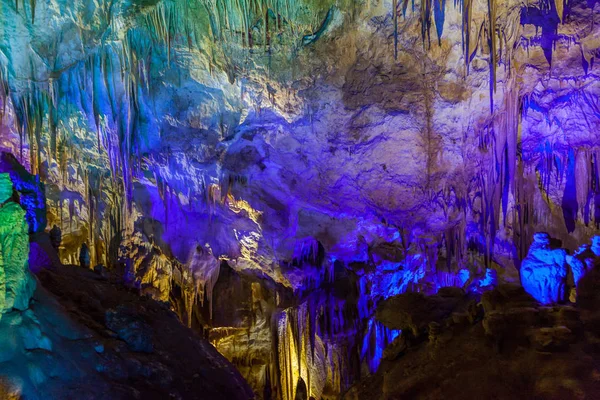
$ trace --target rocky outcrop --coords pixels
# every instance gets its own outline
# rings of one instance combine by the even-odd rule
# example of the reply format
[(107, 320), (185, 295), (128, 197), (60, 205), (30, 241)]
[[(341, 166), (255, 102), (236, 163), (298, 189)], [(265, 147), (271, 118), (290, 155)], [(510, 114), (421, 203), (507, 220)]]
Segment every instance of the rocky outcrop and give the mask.
[(392, 297), (380, 303), (377, 308), (376, 318), (391, 329), (406, 330), (410, 331), (414, 337), (418, 337), (427, 332), (431, 322), (438, 323), (451, 316), (453, 312), (464, 312), (467, 308), (468, 301), (465, 296), (464, 292), (459, 288), (443, 288), (436, 295), (428, 296), (418, 293), (411, 292)]
[(566, 251), (562, 249), (552, 249), (550, 245), (550, 236), (545, 233), (536, 233), (527, 255), (521, 265), (521, 282), (526, 291), (543, 304), (547, 304), (561, 302), (566, 299), (567, 291), (567, 276), (568, 270), (566, 256)]
[(105, 321), (107, 328), (115, 332), (121, 340), (125, 342), (132, 351), (139, 352), (152, 353), (154, 349), (153, 342), (153, 334), (151, 326), (138, 316), (134, 310), (129, 310), (125, 307), (121, 305), (114, 310), (109, 310), (106, 312)]
[(28, 266), (29, 240), (27, 222), (25, 218), (25, 212), (20, 205), (12, 201), (13, 191), (13, 185), (8, 174), (0, 172), (0, 316), (14, 309), (19, 310), (24, 310), (28, 308), (30, 299), (35, 287), (35, 282), (29, 271)]
[[(497, 0), (486, 2), (417, 2), (330, 0), (233, 2), (218, 0), (87, 1), (82, 8), (70, 0), (4, 1), (0, 7), (0, 146), (28, 170), (21, 192), (31, 230), (40, 234), (45, 218), (63, 232), (60, 256), (64, 263), (78, 264), (81, 247), (89, 249), (82, 263), (90, 267), (105, 265), (109, 279), (126, 277), (132, 288), (173, 306), (184, 322), (200, 331), (211, 331), (210, 299), (219, 261), (225, 260), (242, 275), (257, 272), (295, 296), (279, 326), (286, 343), (305, 343), (318, 336), (325, 354), (342, 354), (354, 378), (358, 359), (380, 360), (382, 346), (396, 335), (371, 317), (377, 302), (411, 290), (433, 295), (447, 285), (478, 292), (521, 278), (525, 286), (540, 302), (566, 301), (570, 277), (563, 252), (539, 249), (526, 256), (535, 231), (547, 231), (572, 251), (597, 231), (600, 223), (599, 113), (598, 1), (535, 1)], [(293, 372), (292, 356), (281, 367), (292, 376), (283, 386), (281, 371), (259, 372), (292, 396), (297, 387), (316, 394), (328, 387), (347, 387), (337, 373), (317, 381)], [(337, 263), (356, 274), (348, 301), (338, 293), (325, 299), (314, 294), (323, 289), (323, 266)], [(242, 359), (251, 340), (239, 333), (251, 325), (227, 315), (219, 339), (244, 342), (227, 356)], [(574, 286), (589, 274), (580, 253), (570, 260)], [(31, 261), (53, 265), (41, 240), (34, 243)], [(470, 324), (478, 313), (461, 309), (451, 312), (452, 320)], [(214, 253), (197, 264), (188, 258), (207, 242)], [(361, 339), (368, 337), (360, 352), (328, 339)], [(253, 332), (263, 360), (268, 324)], [(316, 249), (304, 254), (320, 265), (297, 264), (296, 249)], [(422, 333), (433, 321), (408, 322)], [(311, 296), (316, 306), (305, 312), (298, 308)], [(49, 211), (42, 213), (42, 183)], [(433, 340), (439, 343), (441, 332), (432, 324)], [(299, 327), (309, 327), (310, 336), (300, 337)], [(320, 377), (325, 369), (320, 360), (314, 369)], [(244, 289), (245, 304), (257, 298)], [(270, 386), (257, 377), (256, 389)], [(305, 324), (297, 314), (318, 320)]]
[(121, 285), (112, 283), (91, 271), (72, 266), (61, 266), (54, 270), (44, 269), (39, 272), (40, 283), (34, 294), (34, 302), (27, 311), (15, 310), (4, 315), (0, 322), (0, 394), (9, 393), (17, 398), (42, 399), (88, 398), (93, 399), (171, 398), (180, 399), (249, 399), (254, 396), (247, 384), (231, 364), (205, 340), (181, 324), (176, 315), (163, 305), (147, 297), (142, 297)]
[(361, 316), (358, 310), (356, 276), (338, 263), (329, 274), (326, 268), (317, 269), (317, 275), (306, 281), (303, 293), (295, 293), (259, 271), (237, 270), (222, 262), (218, 281), (214, 289), (214, 308), (220, 312), (215, 313), (210, 331), (210, 338), (215, 347), (236, 365), (255, 389), (257, 398), (266, 399), (270, 398), (293, 399), (305, 390), (308, 395), (315, 398), (331, 398), (337, 396), (345, 387), (350, 380), (355, 379), (361, 374), (361, 361), (367, 370), (373, 361), (379, 362), (381, 356), (380, 345), (388, 340), (388, 330), (381, 326), (374, 326), (368, 319), (369, 315)]
[[(168, 258), (159, 248), (151, 243), (140, 233), (134, 234), (119, 246), (120, 260), (120, 268), (117, 269), (114, 279), (118, 280), (122, 279), (126, 283), (139, 289), (142, 295), (147, 295), (158, 301), (168, 302), (171, 294), (173, 281), (176, 275), (174, 270), (177, 266), (173, 266), (173, 261)], [(177, 275), (181, 278), (181, 271)]]
[[(385, 349), (386, 357), (377, 373), (362, 380), (343, 395), (343, 399), (386, 398), (453, 399), (476, 398), (533, 398), (556, 399), (578, 396), (585, 397), (592, 396), (599, 387), (594, 367), (598, 352), (597, 339), (598, 335), (597, 312), (590, 314), (572, 306), (544, 307), (518, 285), (508, 284), (484, 293), (481, 299), (483, 314), (471, 323), (460, 323), (454, 318), (438, 319), (427, 325), (428, 339), (407, 341), (400, 336)], [(384, 315), (394, 315), (394, 303), (383, 304), (391, 308)], [(594, 269), (582, 282), (590, 279), (598, 270)]]
[(44, 232), (47, 224), (45, 188), (39, 176), (33, 175), (27, 171), (11, 153), (1, 152), (0, 157), (0, 172), (9, 174), (15, 189), (19, 194), (19, 203), (26, 212), (26, 218), (30, 233), (39, 233)]
[[(169, 309), (155, 301), (132, 292), (122, 285), (110, 283), (106, 278), (91, 271), (76, 267), (33, 265), (42, 283), (36, 284), (27, 267), (28, 258), (34, 263), (45, 261), (38, 257), (28, 257), (29, 243), (28, 226), (23, 208), (10, 200), (13, 193), (12, 184), (8, 174), (0, 174), (0, 398), (5, 399), (57, 399), (74, 398), (107, 399), (156, 398), (249, 399), (253, 397), (251, 390), (235, 369), (204, 340), (183, 326)], [(55, 250), (51, 246), (45, 250), (56, 258)]]

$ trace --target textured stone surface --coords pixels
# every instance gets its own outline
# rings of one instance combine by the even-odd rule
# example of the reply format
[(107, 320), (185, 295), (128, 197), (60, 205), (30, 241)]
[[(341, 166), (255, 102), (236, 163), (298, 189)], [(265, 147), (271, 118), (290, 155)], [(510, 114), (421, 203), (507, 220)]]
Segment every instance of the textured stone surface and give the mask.
[(19, 194), (19, 203), (25, 211), (30, 233), (39, 233), (45, 230), (47, 221), (46, 210), (46, 201), (44, 184), (40, 181), (40, 177), (31, 174), (21, 165), (14, 155), (3, 151), (0, 156), (0, 172), (9, 174), (15, 189)]
[(83, 398), (90, 399), (174, 398), (189, 399), (250, 399), (253, 393), (238, 372), (205, 340), (182, 325), (170, 310), (154, 300), (139, 296), (120, 285), (116, 285), (90, 271), (73, 266), (62, 266), (54, 270), (44, 269), (39, 274), (40, 283), (36, 290), (31, 308), (23, 312), (15, 311), (4, 315), (0, 323), (0, 389), (9, 393), (16, 392), (17, 398), (48, 399)]
[[(131, 234), (133, 223), (142, 219), (164, 252), (184, 263), (195, 244), (209, 242), (216, 256), (239, 260), (242, 264), (260, 268), (284, 283), (292, 277), (278, 276), (271, 263), (290, 258), (296, 242), (310, 235), (321, 241), (330, 255), (349, 261), (363, 257), (358, 241), (361, 235), (372, 249), (387, 243), (407, 250), (411, 243), (421, 248), (443, 242), (441, 252), (427, 255), (428, 261), (464, 266), (470, 252), (479, 257), (477, 270), (494, 260), (502, 278), (514, 279), (514, 266), (525, 255), (534, 230), (546, 229), (572, 249), (590, 234), (596, 221), (595, 160), (597, 150), (593, 137), (595, 95), (594, 32), (584, 29), (595, 4), (570, 3), (555, 38), (547, 38), (547, 27), (537, 14), (558, 12), (536, 3), (523, 8), (511, 1), (495, 2), (497, 30), (507, 32), (496, 45), (494, 108), (490, 109), (490, 52), (486, 46), (477, 46), (477, 25), (485, 20), (487, 4), (477, 4), (469, 14), (472, 58), (467, 64), (462, 47), (464, 25), (460, 8), (447, 4), (426, 31), (442, 32), (440, 42), (423, 47), (418, 7), (399, 18), (395, 46), (392, 2), (373, 2), (357, 8), (353, 1), (335, 5), (327, 29), (316, 35), (330, 8), (325, 4), (309, 2), (301, 13), (296, 2), (285, 17), (303, 29), (280, 28), (278, 45), (267, 39), (265, 21), (255, 26), (252, 40), (216, 29), (228, 39), (212, 42), (203, 27), (193, 35), (166, 37), (154, 17), (168, 13), (182, 22), (169, 28), (176, 32), (185, 26), (185, 15), (211, 19), (213, 14), (193, 1), (186, 10), (180, 0), (140, 7), (127, 1), (108, 10), (107, 1), (74, 10), (65, 1), (38, 2), (34, 24), (29, 6), (4, 5), (6, 47), (12, 75), (36, 78), (39, 100), (24, 95), (24, 80), (5, 79), (10, 89), (3, 128), (5, 145), (47, 183), (51, 223), (57, 222), (65, 234), (63, 259), (74, 262), (82, 242), (90, 241), (91, 265), (116, 263), (115, 236)], [(130, 51), (138, 57), (123, 67), (139, 87), (135, 125), (126, 124), (126, 111), (134, 98), (119, 70), (116, 53)], [(298, 31), (312, 32), (317, 40), (292, 52)], [(41, 120), (51, 122), (49, 130), (24, 112), (42, 105)], [(17, 50), (31, 44), (38, 58), (30, 62)], [(32, 128), (21, 142), (16, 133), (26, 121)], [(143, 44), (149, 37), (157, 42), (151, 57)], [(240, 10), (231, 9), (232, 24), (238, 24)], [(556, 45), (549, 59), (547, 39)], [(228, 49), (232, 59), (224, 59), (222, 46)], [(404, 240), (393, 239), (401, 226)], [(85, 36), (76, 27), (90, 26)], [(250, 60), (243, 69), (238, 62), (244, 58)], [(115, 25), (105, 31), (109, 17)], [(570, 45), (576, 36), (582, 45)], [(268, 58), (270, 75), (263, 69)], [(131, 43), (124, 41), (129, 28)]]
[(459, 289), (454, 293), (448, 293), (451, 295), (444, 295), (443, 293), (433, 296), (426, 296), (420, 293), (408, 293), (389, 298), (379, 304), (376, 315), (377, 319), (390, 328), (411, 331), (412, 335), (416, 337), (420, 336), (425, 331), (429, 331), (428, 327), (430, 323), (441, 323), (455, 311), (459, 311), (460, 306), (466, 309), (466, 301), (464, 292)]
[[(226, 261), (238, 272), (263, 274), (294, 293), (296, 310), (308, 292), (325, 288), (325, 277), (336, 261), (356, 273), (356, 298), (341, 307), (342, 296), (314, 301), (346, 312), (328, 321), (344, 321), (342, 338), (369, 336), (367, 348), (378, 349), (390, 336), (371, 320), (377, 301), (411, 290), (431, 294), (448, 285), (479, 292), (498, 283), (526, 281), (545, 303), (562, 299), (563, 262), (535, 264), (545, 270), (539, 277), (521, 266), (536, 232), (546, 231), (572, 252), (597, 232), (600, 221), (598, 75), (598, 1), (531, 1), (420, 2), (327, 0), (233, 2), (217, 0), (113, 1), (36, 0), (24, 3), (7, 1), (0, 3), (0, 59), (1, 145), (45, 184), (49, 225), (58, 225), (64, 234), (59, 254), (64, 263), (77, 264), (82, 244), (90, 247), (90, 266), (102, 264), (147, 294), (172, 304), (183, 321), (201, 331), (212, 329), (197, 282), (206, 282), (206, 274), (195, 280), (188, 259), (196, 247), (208, 243), (216, 260)], [(314, 329), (322, 342), (335, 324), (315, 318)], [(376, 350), (342, 353), (361, 354), (362, 361), (346, 359), (354, 367), (380, 355)], [(257, 331), (251, 322), (243, 326), (260, 335), (261, 348), (266, 348), (266, 325)], [(236, 315), (219, 325), (240, 328)], [(282, 376), (272, 376), (269, 382), (276, 391)], [(291, 328), (286, 340), (303, 342)], [(253, 296), (247, 290), (241, 303), (252, 303)], [(325, 262), (300, 263), (305, 256)], [(232, 343), (242, 336), (236, 330), (230, 338)], [(320, 306), (307, 313), (313, 318)]]
[[(572, 397), (593, 398), (598, 388), (595, 365), (598, 354), (598, 326), (597, 312), (585, 315), (572, 306), (545, 307), (540, 305), (520, 287), (515, 285), (503, 285), (484, 294), (485, 312), (482, 319), (473, 324), (435, 325), (435, 341), (413, 341), (406, 351), (383, 362), (377, 373), (360, 381), (343, 395), (343, 399), (388, 398), (450, 399), (491, 398), (505, 399), (518, 398), (533, 398), (556, 399)], [(395, 355), (396, 348), (403, 343), (402, 339), (396, 339), (386, 349), (386, 353)], [(530, 306), (524, 307), (528, 298)], [(588, 275), (581, 280), (590, 279)]]
[(106, 326), (111, 330), (117, 333), (118, 337), (124, 341), (132, 351), (151, 353), (154, 349), (152, 341), (153, 333), (150, 325), (137, 316), (135, 312), (129, 311), (123, 307), (119, 307), (115, 310), (108, 310), (105, 317), (106, 321)]
[(543, 304), (555, 303), (565, 300), (567, 292), (567, 276), (568, 270), (565, 250), (561, 249), (552, 249), (550, 246), (550, 235), (543, 233), (536, 233), (532, 244), (527, 255), (523, 261), (521, 267), (521, 282), (526, 291)]
[(24, 310), (28, 308), (30, 299), (35, 287), (35, 282), (28, 269), (29, 244), (28, 229), (24, 211), (20, 205), (11, 201), (13, 185), (8, 174), (1, 172), (0, 177), (0, 295), (0, 316), (13, 309)]

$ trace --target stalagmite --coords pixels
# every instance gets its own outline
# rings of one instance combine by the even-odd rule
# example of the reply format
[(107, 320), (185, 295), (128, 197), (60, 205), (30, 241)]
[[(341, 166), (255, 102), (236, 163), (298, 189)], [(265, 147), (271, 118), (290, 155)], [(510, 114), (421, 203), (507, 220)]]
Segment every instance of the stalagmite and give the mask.
[(545, 233), (535, 233), (534, 240), (527, 256), (523, 261), (521, 267), (521, 282), (526, 291), (543, 304), (548, 304), (560, 302), (565, 299), (566, 289), (567, 268), (566, 263), (566, 252), (561, 249), (550, 249), (550, 236)]

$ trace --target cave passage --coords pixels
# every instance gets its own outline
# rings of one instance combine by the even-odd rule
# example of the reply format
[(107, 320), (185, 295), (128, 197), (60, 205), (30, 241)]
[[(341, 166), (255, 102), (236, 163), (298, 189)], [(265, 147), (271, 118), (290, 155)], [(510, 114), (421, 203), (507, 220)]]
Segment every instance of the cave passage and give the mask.
[(0, 399), (255, 399), (259, 400), (408, 399), (592, 399), (599, 393), (600, 329), (600, 99), (600, 2), (592, 0), (461, 0), (83, 0), (0, 0)]

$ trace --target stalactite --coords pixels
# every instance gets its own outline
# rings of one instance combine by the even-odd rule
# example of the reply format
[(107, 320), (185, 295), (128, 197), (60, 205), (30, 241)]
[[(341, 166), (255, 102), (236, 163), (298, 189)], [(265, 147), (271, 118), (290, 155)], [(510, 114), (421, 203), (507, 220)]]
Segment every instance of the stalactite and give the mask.
[(594, 195), (590, 196), (590, 202), (594, 206), (590, 206), (592, 215), (590, 219), (593, 221), (593, 225), (597, 230), (600, 226), (600, 159), (600, 151), (595, 151), (591, 159), (592, 164), (591, 167), (591, 173), (590, 182), (591, 186), (590, 191)]
[[(393, 0), (393, 13), (394, 35), (394, 59), (397, 60), (398, 56), (398, 0)], [(405, 3), (406, 5), (406, 0)]]
[(434, 4), (434, 17), (436, 28), (437, 35), (438, 39), (438, 43), (441, 47), (441, 41), (445, 20), (445, 16), (446, 0), (433, 0)]
[(10, 88), (8, 80), (8, 70), (0, 63), (0, 99), (2, 102), (2, 108), (0, 111), (0, 123), (2, 123), (4, 118), (6, 114), (8, 104), (7, 104), (10, 97)]
[(587, 225), (589, 220), (588, 205), (588, 200), (590, 185), (590, 179), (591, 175), (589, 170), (590, 162), (589, 154), (588, 154), (587, 149), (579, 149), (576, 154), (575, 159), (575, 181), (577, 204), (577, 219)]
[(446, 265), (449, 272), (453, 272), (465, 267), (467, 251), (466, 230), (466, 221), (464, 216), (458, 224), (446, 230), (444, 234), (444, 239), (446, 250)]
[(191, 277), (193, 289), (193, 294), (186, 294), (190, 307), (187, 311), (188, 313), (188, 325), (191, 326), (192, 305), (198, 300), (203, 307), (205, 298), (208, 302), (210, 320), (212, 317), (212, 306), (213, 290), (219, 276), (220, 268), (218, 260), (214, 257), (210, 248), (204, 248), (199, 245), (196, 248), (192, 249), (188, 263), (188, 269)]
[(311, 350), (309, 322), (308, 308), (306, 304), (297, 308), (285, 310), (277, 320), (278, 356), (282, 399), (291, 400), (295, 399), (297, 383), (301, 379), (307, 383), (308, 396), (320, 399), (327, 375), (327, 368), (336, 368), (330, 364), (325, 366), (325, 348), (321, 340), (317, 339), (318, 347)]
[(564, 18), (564, 9), (565, 1), (567, 0), (554, 0), (554, 2), (557, 14), (560, 21), (561, 22), (563, 22)]
[(490, 63), (489, 61), (490, 69), (490, 108), (491, 112), (494, 112), (494, 94), (496, 90), (496, 80), (497, 58), (496, 22), (496, 7), (495, 0), (488, 0), (488, 20), (489, 24), (487, 38), (488, 36), (488, 42), (490, 49)]
[(472, 5), (474, 0), (462, 0), (462, 30), (463, 46), (464, 56), (465, 62), (466, 72), (468, 75), (471, 58), (470, 44), (471, 38), (471, 25)]
[(366, 360), (370, 373), (376, 373), (383, 356), (383, 350), (402, 332), (398, 330), (393, 330), (386, 327), (381, 323), (372, 317), (368, 322), (361, 349), (361, 359)]
[(427, 42), (429, 47), (431, 43), (430, 35), (431, 21), (431, 8), (433, 0), (421, 0), (421, 11), (420, 15), (421, 19), (421, 31), (423, 43)]
[(35, 21), (35, 17), (36, 5), (36, 1), (38, 0), (30, 0), (30, 4), (32, 16), (31, 22), (32, 20), (32, 25)]

